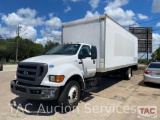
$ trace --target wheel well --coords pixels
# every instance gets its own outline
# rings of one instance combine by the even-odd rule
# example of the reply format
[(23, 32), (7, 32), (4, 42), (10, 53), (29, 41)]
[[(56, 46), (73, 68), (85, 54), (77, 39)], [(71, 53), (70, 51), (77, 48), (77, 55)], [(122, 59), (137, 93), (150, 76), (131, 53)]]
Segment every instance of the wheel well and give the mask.
[(81, 90), (85, 89), (85, 85), (81, 76), (79, 75), (74, 75), (70, 77), (64, 86), (61, 86), (60, 89), (59, 96), (60, 96), (67, 84), (71, 81), (77, 81), (79, 83)]
[(73, 75), (73, 77), (72, 75), (66, 83), (66, 86), (70, 81), (74, 81), (73, 80), (78, 82), (80, 86), (81, 89), (84, 89), (85, 85), (84, 87), (84, 83), (82, 77), (79, 75)]

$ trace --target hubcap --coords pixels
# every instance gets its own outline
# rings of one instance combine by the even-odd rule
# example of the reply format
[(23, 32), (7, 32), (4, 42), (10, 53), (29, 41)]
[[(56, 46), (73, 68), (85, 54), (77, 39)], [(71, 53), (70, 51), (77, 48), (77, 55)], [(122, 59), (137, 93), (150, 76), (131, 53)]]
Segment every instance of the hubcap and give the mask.
[(77, 85), (76, 87), (75, 85), (71, 87), (68, 94), (68, 101), (71, 105), (72, 104), (76, 101), (77, 101), (78, 97), (78, 90)]
[(129, 69), (128, 77), (131, 78), (131, 69)]

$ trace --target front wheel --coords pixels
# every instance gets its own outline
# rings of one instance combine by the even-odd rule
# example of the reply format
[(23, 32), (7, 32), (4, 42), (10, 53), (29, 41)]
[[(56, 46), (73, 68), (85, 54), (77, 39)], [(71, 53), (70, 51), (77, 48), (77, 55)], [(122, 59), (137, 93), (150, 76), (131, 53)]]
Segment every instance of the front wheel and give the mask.
[(64, 89), (58, 100), (59, 105), (60, 105), (62, 110), (64, 111), (62, 112), (68, 112), (74, 109), (78, 104), (80, 97), (81, 90), (80, 89), (79, 83), (75, 81), (72, 81), (68, 83)]

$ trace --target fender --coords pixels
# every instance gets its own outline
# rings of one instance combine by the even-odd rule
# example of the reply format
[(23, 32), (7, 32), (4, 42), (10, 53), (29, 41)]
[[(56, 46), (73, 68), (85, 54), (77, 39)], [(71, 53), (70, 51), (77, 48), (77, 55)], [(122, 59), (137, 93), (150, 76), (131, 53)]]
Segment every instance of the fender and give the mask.
[[(64, 86), (69, 79), (70, 78), (75, 75), (79, 75), (82, 79), (84, 84), (84, 81), (83, 76), (79, 68), (72, 64), (60, 64), (62, 65), (58, 65), (51, 69), (49, 69), (47, 74), (41, 84), (41, 85), (48, 86), (58, 86), (56, 87)], [(52, 82), (49, 81), (49, 75), (64, 75), (65, 77), (63, 81), (63, 82), (60, 83)]]

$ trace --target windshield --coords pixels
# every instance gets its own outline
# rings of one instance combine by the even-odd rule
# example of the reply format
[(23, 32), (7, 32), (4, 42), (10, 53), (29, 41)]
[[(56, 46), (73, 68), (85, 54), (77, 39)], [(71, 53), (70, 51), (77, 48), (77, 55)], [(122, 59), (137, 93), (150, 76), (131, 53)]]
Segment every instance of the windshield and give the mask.
[(160, 69), (160, 62), (159, 64), (157, 63), (151, 63), (148, 68), (156, 68)]
[(77, 52), (80, 46), (80, 44), (62, 44), (54, 47), (45, 54), (48, 55), (52, 55), (56, 54), (61, 55), (75, 55)]

